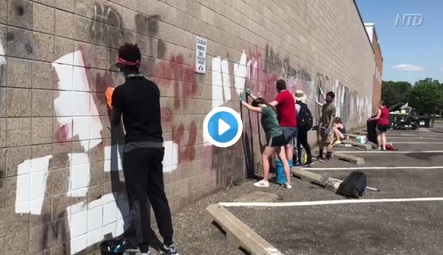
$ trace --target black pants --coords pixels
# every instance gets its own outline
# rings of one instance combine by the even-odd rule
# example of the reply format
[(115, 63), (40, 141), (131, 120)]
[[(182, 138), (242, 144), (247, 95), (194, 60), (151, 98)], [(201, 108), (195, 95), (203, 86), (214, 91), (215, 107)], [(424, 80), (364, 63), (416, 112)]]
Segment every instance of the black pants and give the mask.
[(312, 162), (312, 156), (310, 147), (308, 143), (308, 130), (303, 130), (299, 129), (298, 131), (297, 138), (297, 154), (298, 152), (297, 158), (300, 163), (303, 163), (301, 157), (301, 146), (299, 145), (302, 145), (306, 152), (308, 162)]
[(148, 198), (151, 204), (155, 214), (159, 231), (165, 242), (172, 242), (173, 231), (172, 224), (171, 214), (164, 188), (163, 171), (162, 163), (164, 155), (164, 148), (137, 148), (123, 153), (123, 166), (126, 185), (131, 211), (131, 228), (134, 230), (141, 253), (146, 253), (149, 249), (150, 228)]

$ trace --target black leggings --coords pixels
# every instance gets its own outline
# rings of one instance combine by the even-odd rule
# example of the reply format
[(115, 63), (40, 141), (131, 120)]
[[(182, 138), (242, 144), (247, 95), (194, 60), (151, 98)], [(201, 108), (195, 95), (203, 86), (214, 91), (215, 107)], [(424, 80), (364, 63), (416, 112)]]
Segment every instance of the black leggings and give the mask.
[(149, 216), (150, 210), (148, 202), (148, 197), (155, 214), (159, 231), (165, 242), (171, 243), (173, 234), (172, 222), (170, 209), (164, 188), (163, 171), (163, 167), (162, 163), (164, 155), (164, 148), (136, 148), (123, 153), (123, 166), (126, 185), (131, 212), (131, 228), (134, 230), (141, 253), (145, 253), (149, 250), (150, 225)]
[(302, 145), (306, 152), (308, 162), (311, 162), (312, 160), (312, 156), (310, 147), (308, 143), (308, 130), (301, 130), (301, 128), (298, 132), (297, 139), (297, 158), (300, 163), (303, 163), (301, 157), (301, 146), (299, 145)]

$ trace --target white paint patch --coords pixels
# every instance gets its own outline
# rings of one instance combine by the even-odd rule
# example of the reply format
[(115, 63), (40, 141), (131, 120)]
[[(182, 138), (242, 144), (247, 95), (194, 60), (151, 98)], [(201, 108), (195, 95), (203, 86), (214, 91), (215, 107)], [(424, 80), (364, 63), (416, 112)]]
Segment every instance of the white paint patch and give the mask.
[(17, 176), (16, 194), (15, 211), (17, 213), (29, 213), (35, 215), (40, 215), (41, 213), (46, 190), (46, 184), (48, 175), (49, 161), (53, 156), (49, 155), (48, 156), (26, 160), (22, 163), (18, 165)]
[(178, 159), (179, 161), (178, 154), (178, 145), (172, 141), (165, 141), (163, 145), (165, 149), (165, 152), (163, 162), (163, 172), (167, 173), (176, 170), (178, 167)]
[(0, 66), (5, 65), (6, 65), (6, 58), (3, 56), (5, 56), (5, 52), (2, 44), (0, 40)]
[(376, 150), (378, 151), (337, 151), (337, 153), (350, 154), (408, 154), (412, 153), (416, 154), (420, 154), (439, 153), (443, 153), (443, 150), (427, 151), (380, 151)]
[[(104, 149), (104, 163), (105, 161), (104, 170), (105, 172), (116, 171), (124, 170), (123, 169), (122, 165), (123, 145), (114, 145), (112, 146), (106, 146)], [(117, 162), (111, 160), (113, 155), (112, 156), (113, 151), (115, 154), (116, 152)]]
[(409, 198), (387, 199), (368, 199), (348, 200), (350, 199), (342, 200), (335, 200), (313, 201), (291, 202), (274, 203), (262, 202), (220, 202), (219, 205), (226, 207), (280, 207), (303, 206), (312, 206), (325, 205), (348, 204), (352, 204), (375, 203), (383, 203), (406, 202), (424, 202), (443, 201), (443, 197), (428, 197), (426, 198)]
[(314, 171), (353, 171), (357, 169), (360, 170), (406, 170), (410, 169), (417, 170), (439, 169), (443, 169), (443, 166), (399, 166), (395, 167), (357, 167), (359, 168), (353, 167), (341, 167), (321, 168), (311, 168), (313, 167), (302, 168), (303, 170)]
[(121, 235), (125, 231), (124, 226), (129, 219), (129, 210), (127, 198), (124, 196), (119, 196), (116, 202), (113, 193), (105, 195), (101, 198), (87, 204), (83, 202), (67, 207), (68, 220), (69, 224), (71, 249), (71, 254), (75, 254), (103, 240), (105, 235), (110, 234), (114, 237)]
[(58, 83), (59, 95), (54, 101), (54, 106), (58, 121), (60, 126), (66, 125), (67, 129), (73, 131), (68, 133), (67, 139), (71, 139), (77, 135), (85, 151), (88, 151), (101, 143), (101, 136), (100, 132), (103, 128), (95, 102), (91, 94), (82, 56), (81, 51), (77, 51), (66, 55), (58, 59), (52, 64), (57, 74), (59, 81)]
[(247, 56), (244, 50), (243, 49), (239, 62), (234, 64), (234, 79), (235, 83), (234, 85), (237, 93), (239, 96), (242, 91), (243, 93), (245, 89), (245, 85), (247, 74)]
[(221, 57), (214, 57), (212, 60), (212, 109), (216, 108), (222, 105), (231, 99), (231, 90), (229, 68), (229, 62), (226, 60), (221, 60)]
[(86, 196), (88, 189), (90, 181), (90, 165), (89, 158), (87, 153), (69, 153), (68, 155), (70, 162), (69, 188), (66, 196), (75, 197), (82, 197)]

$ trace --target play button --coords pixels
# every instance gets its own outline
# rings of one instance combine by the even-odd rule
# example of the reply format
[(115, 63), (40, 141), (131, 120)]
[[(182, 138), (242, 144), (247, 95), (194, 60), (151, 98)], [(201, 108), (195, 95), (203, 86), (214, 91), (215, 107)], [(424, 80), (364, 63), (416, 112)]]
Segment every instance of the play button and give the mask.
[(204, 120), (203, 127), (204, 137), (213, 145), (219, 147), (227, 147), (231, 146), (237, 142), (241, 136), (243, 130), (243, 126), (240, 115), (231, 108), (223, 107), (219, 107), (214, 109), (208, 113)]
[(218, 121), (218, 135), (220, 136), (230, 129), (230, 127), (227, 123), (220, 119)]

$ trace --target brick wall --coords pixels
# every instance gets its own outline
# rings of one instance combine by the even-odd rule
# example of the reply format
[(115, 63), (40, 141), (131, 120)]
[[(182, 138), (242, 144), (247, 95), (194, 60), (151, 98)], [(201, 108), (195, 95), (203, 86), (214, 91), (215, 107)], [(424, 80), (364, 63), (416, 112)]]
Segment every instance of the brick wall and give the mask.
[[(202, 126), (203, 118), (213, 107), (228, 106), (240, 111), (238, 95), (247, 86), (270, 100), (275, 97), (275, 81), (280, 78), (286, 79), (290, 90), (303, 89), (308, 96), (308, 103), (317, 118), (320, 110), (314, 103), (320, 89), (336, 91), (338, 112), (350, 128), (364, 124), (370, 113), (374, 66), (374, 55), (353, 1), (349, 0), (282, 0), (278, 1), (228, 0), (221, 1), (209, 0), (111, 0), (0, 0), (0, 254), (75, 254), (84, 252), (98, 243), (106, 234), (119, 235), (127, 226), (127, 205), (118, 144), (122, 142), (122, 130), (117, 130), (111, 135), (103, 91), (108, 86), (117, 86), (123, 82), (113, 66), (118, 46), (125, 42), (139, 43), (143, 56), (142, 71), (161, 87), (163, 123), (166, 153), (164, 163), (166, 188), (171, 206), (174, 211), (201, 197), (225, 186), (253, 171), (259, 159), (259, 143), (265, 141), (257, 126), (257, 116), (241, 109), (245, 130), (241, 141), (228, 149), (214, 148), (203, 140)], [(194, 74), (195, 41), (197, 35), (208, 39), (207, 74), (201, 75)]]
[(374, 42), (372, 42), (375, 55), (376, 67), (376, 72), (379, 72), (375, 75), (374, 79), (373, 98), (373, 107), (375, 106), (376, 107), (378, 102), (381, 100), (381, 89), (383, 70), (383, 60), (381, 51), (378, 39), (378, 37), (374, 28), (373, 41)]

